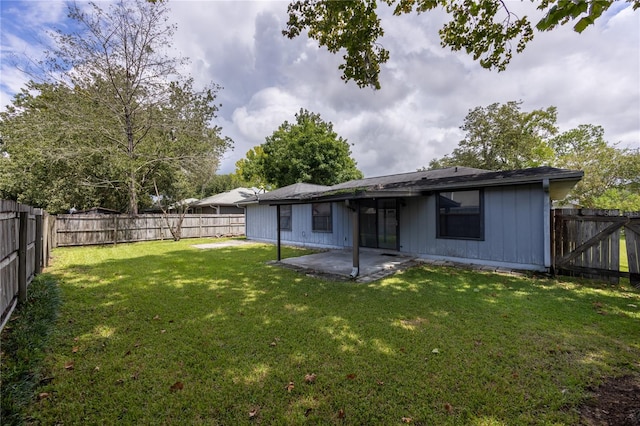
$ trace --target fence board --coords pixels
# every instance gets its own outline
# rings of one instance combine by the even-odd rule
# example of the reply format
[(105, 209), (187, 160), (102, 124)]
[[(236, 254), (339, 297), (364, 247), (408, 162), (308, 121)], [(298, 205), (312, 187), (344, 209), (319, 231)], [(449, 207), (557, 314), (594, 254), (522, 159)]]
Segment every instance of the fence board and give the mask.
[[(621, 213), (617, 210), (565, 209), (560, 209), (553, 212), (553, 267), (555, 273), (607, 280), (613, 283), (618, 283), (620, 277), (629, 277), (632, 283), (636, 283), (638, 279), (636, 270), (638, 266), (638, 242), (640, 234), (640, 212), (632, 213)], [(620, 242), (621, 234), (623, 227), (625, 231), (630, 272), (620, 272)]]
[[(56, 219), (56, 247), (71, 246), (113, 244), (131, 242), (172, 239), (173, 237), (166, 223), (167, 219), (172, 227), (176, 227), (180, 216), (176, 214), (169, 214), (166, 219), (161, 214), (145, 214), (133, 217), (125, 215), (58, 215)], [(218, 237), (223, 236), (241, 236), (245, 234), (245, 227), (244, 214), (228, 214), (224, 215), (208, 214), (189, 214), (184, 217), (182, 224), (182, 238)]]
[[(24, 283), (22, 296), (26, 298), (26, 291), (38, 271), (48, 264), (49, 254), (51, 248), (50, 237), (44, 235), (44, 229), (37, 225), (39, 219), (48, 217), (47, 213), (37, 209), (8, 200), (0, 200), (0, 329), (4, 327), (18, 301), (18, 295), (20, 291), (20, 283)], [(21, 257), (20, 240), (23, 239), (24, 243)], [(24, 225), (20, 226), (20, 220), (21, 212), (24, 220)], [(22, 235), (20, 229), (25, 230)], [(36, 254), (36, 250), (42, 251)]]

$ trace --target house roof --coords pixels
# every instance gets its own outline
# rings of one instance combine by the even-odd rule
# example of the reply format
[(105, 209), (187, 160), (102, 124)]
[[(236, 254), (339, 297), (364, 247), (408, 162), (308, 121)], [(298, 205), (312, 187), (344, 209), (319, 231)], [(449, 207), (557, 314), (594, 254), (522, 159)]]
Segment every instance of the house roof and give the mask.
[(241, 204), (256, 203), (254, 202), (264, 203), (268, 203), (272, 201), (281, 201), (285, 200), (294, 201), (298, 200), (307, 195), (322, 193), (323, 192), (330, 189), (332, 187), (321, 185), (302, 183), (297, 183), (261, 194), (259, 194)]
[(562, 199), (575, 184), (582, 179), (584, 172), (543, 166), (542, 167), (505, 171), (493, 171), (463, 167), (456, 167), (353, 180), (329, 187), (306, 184), (294, 184), (257, 197), (260, 204), (280, 204), (301, 203), (315, 201), (338, 201), (352, 199), (392, 197), (407, 197), (424, 195), (434, 191), (468, 189), (495, 186), (515, 185), (537, 183), (543, 184), (548, 181), (550, 195), (552, 199)]
[(221, 206), (235, 206), (240, 203), (254, 197), (260, 190), (257, 188), (246, 188), (240, 187), (232, 190), (214, 195), (197, 201), (190, 206), (194, 207)]

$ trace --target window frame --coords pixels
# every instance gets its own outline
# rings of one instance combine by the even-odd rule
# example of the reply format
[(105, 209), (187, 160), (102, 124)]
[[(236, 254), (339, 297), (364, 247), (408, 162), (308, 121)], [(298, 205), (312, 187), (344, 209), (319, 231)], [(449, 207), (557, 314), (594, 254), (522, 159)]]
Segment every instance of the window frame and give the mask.
[[(483, 188), (476, 188), (474, 189), (466, 189), (447, 191), (440, 191), (436, 192), (436, 238), (442, 239), (481, 241), (485, 241), (484, 218), (485, 213), (484, 190)], [(443, 218), (447, 218), (452, 217), (455, 213), (447, 211), (444, 215), (441, 211), (441, 194), (448, 194), (459, 193), (461, 192), (478, 192), (478, 212), (473, 214), (465, 214), (468, 216), (477, 216), (477, 235), (451, 235), (448, 233), (444, 233), (447, 231), (447, 227), (443, 222)]]
[[(333, 233), (333, 203), (329, 202), (322, 202), (320, 203), (312, 203), (311, 206), (312, 232), (318, 232)], [(328, 205), (329, 207), (328, 214), (321, 214), (315, 213), (318, 211), (316, 207), (321, 205)], [(327, 228), (323, 227), (321, 228), (317, 226), (317, 219), (321, 218), (325, 218)]]
[[(285, 231), (291, 231), (292, 229), (292, 205), (288, 204), (286, 205), (280, 205), (279, 212), (280, 210), (280, 215), (278, 219), (279, 221), (280, 226), (280, 230)], [(288, 217), (288, 225), (283, 225), (283, 219), (287, 219)], [(284, 210), (288, 210), (288, 214), (282, 214), (286, 211)]]

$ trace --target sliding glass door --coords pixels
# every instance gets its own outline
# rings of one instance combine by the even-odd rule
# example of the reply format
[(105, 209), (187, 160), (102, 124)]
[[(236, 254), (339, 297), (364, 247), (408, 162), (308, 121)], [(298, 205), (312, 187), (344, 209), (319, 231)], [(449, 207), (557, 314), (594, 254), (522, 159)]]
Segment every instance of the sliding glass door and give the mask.
[(360, 200), (360, 246), (365, 247), (378, 248), (394, 250), (398, 250), (398, 204), (396, 199), (380, 199), (374, 200)]

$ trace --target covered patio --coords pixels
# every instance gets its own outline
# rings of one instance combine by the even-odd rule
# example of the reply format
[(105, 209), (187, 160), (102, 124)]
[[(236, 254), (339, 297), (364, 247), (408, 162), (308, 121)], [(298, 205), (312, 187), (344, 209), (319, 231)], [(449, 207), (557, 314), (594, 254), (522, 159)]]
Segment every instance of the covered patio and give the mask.
[(283, 266), (292, 268), (311, 275), (331, 276), (340, 279), (355, 279), (359, 282), (367, 282), (379, 279), (415, 264), (415, 258), (398, 252), (360, 248), (359, 253), (359, 270), (356, 277), (353, 270), (353, 254), (351, 249), (338, 250), (331, 250), (313, 254), (283, 259), (277, 262)]

